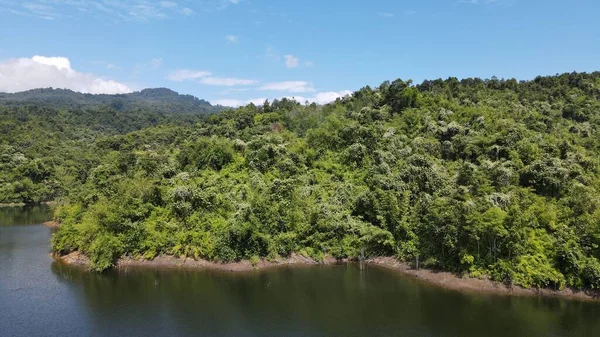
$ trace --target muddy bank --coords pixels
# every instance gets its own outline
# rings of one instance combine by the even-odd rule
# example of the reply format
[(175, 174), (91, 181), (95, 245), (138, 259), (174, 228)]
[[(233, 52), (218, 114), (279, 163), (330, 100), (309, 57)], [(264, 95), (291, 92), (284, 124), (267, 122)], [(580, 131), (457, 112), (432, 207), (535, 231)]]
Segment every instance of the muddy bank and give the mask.
[(56, 261), (70, 265), (72, 265), (84, 267), (89, 267), (90, 263), (89, 258), (86, 256), (77, 251), (76, 251), (66, 255), (51, 254), (51, 255)]
[[(517, 296), (538, 296), (561, 297), (586, 300), (600, 300), (600, 291), (594, 290), (578, 290), (566, 288), (562, 290), (542, 289), (528, 289), (517, 286), (508, 286), (502, 283), (486, 279), (462, 277), (453, 273), (423, 269), (415, 270), (409, 264), (390, 257), (379, 257), (366, 260), (365, 264), (386, 268), (431, 284), (449, 289), (470, 292)], [(118, 269), (135, 268), (208, 269), (233, 272), (251, 271), (286, 266), (334, 265), (354, 262), (346, 259), (340, 260), (330, 257), (321, 262), (293, 253), (290, 257), (273, 261), (262, 259), (254, 263), (247, 260), (230, 263), (222, 263), (203, 260), (196, 260), (189, 258), (181, 258), (170, 256), (159, 256), (153, 260), (135, 259), (128, 257), (120, 259), (114, 267)], [(84, 255), (78, 252), (74, 252), (67, 255), (53, 257), (63, 263), (85, 267), (89, 267), (89, 259)]]
[(483, 279), (464, 277), (449, 272), (435, 271), (427, 269), (413, 269), (409, 264), (390, 257), (379, 257), (368, 260), (367, 263), (387, 268), (426, 282), (432, 284), (449, 289), (472, 292), (498, 294), (502, 295), (562, 297), (596, 301), (600, 299), (600, 291), (594, 290), (577, 290), (568, 288), (561, 290), (525, 288), (517, 286), (508, 286), (502, 283), (493, 281), (488, 279)]
[(21, 202), (13, 203), (0, 203), (0, 207), (20, 207), (29, 206), (48, 205), (54, 205), (57, 203), (54, 201), (45, 201), (47, 202), (31, 203), (25, 203)]
[[(318, 261), (293, 253), (290, 257), (271, 261), (264, 259), (259, 260), (255, 264), (247, 260), (236, 262), (226, 263), (222, 263), (205, 260), (195, 260), (191, 258), (182, 258), (171, 256), (159, 256), (152, 260), (136, 259), (129, 257), (122, 258), (116, 263), (115, 268), (119, 269), (128, 268), (170, 268), (175, 269), (179, 268), (186, 269), (209, 269), (236, 272), (257, 270), (285, 266), (292, 266), (329, 265), (340, 264), (350, 262), (347, 260), (338, 260), (334, 258), (327, 258), (323, 261)], [(90, 263), (89, 259), (84, 255), (78, 252), (74, 252), (63, 256), (52, 255), (57, 260), (67, 264), (85, 267), (89, 267)]]
[(54, 229), (56, 229), (60, 227), (60, 223), (59, 223), (55, 221), (48, 221), (43, 223), (44, 226)]
[(0, 203), (0, 207), (22, 207), (27, 205), (28, 204), (22, 203)]

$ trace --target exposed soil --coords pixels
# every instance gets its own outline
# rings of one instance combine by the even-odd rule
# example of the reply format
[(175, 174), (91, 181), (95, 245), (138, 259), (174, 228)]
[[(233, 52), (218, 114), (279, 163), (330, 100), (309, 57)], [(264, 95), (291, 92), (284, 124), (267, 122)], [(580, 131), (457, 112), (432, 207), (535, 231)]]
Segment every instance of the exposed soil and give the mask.
[(44, 201), (46, 202), (32, 203), (25, 203), (21, 202), (13, 203), (0, 203), (0, 207), (21, 207), (26, 206), (45, 205), (53, 205), (57, 203), (54, 201)]
[[(528, 289), (517, 286), (512, 286), (486, 279), (463, 277), (453, 273), (424, 269), (414, 270), (409, 264), (390, 257), (379, 257), (366, 260), (365, 263), (386, 268), (428, 283), (449, 289), (472, 292), (519, 296), (538, 296), (563, 297), (587, 300), (600, 300), (600, 291), (594, 290), (578, 290), (566, 288), (562, 290), (542, 289)], [(254, 264), (247, 260), (230, 263), (222, 263), (203, 260), (196, 260), (189, 258), (181, 258), (170, 256), (160, 256), (152, 260), (135, 259), (129, 257), (121, 258), (114, 267), (118, 269), (131, 268), (158, 268), (209, 269), (233, 272), (238, 272), (267, 269), (284, 266), (291, 266), (330, 265), (348, 263), (348, 260), (338, 260), (334, 258), (328, 258), (321, 262), (293, 253), (289, 258), (272, 261), (262, 259)], [(67, 255), (61, 256), (54, 255), (55, 259), (67, 264), (88, 267), (90, 263), (88, 258), (79, 252), (74, 252)]]
[(71, 253), (66, 255), (62, 255), (52, 254), (53, 258), (58, 261), (66, 264), (80, 266), (85, 267), (89, 267), (90, 263), (89, 258), (86, 256), (77, 251)]
[[(326, 258), (324, 261), (318, 262), (312, 259), (293, 253), (290, 257), (273, 261), (262, 259), (254, 264), (247, 260), (236, 262), (226, 263), (222, 263), (205, 260), (197, 260), (190, 258), (183, 258), (171, 256), (159, 256), (152, 260), (140, 259), (136, 259), (129, 257), (122, 258), (116, 263), (115, 268), (119, 269), (131, 267), (138, 268), (172, 268), (195, 269), (209, 269), (234, 272), (249, 271), (276, 267), (287, 266), (316, 265), (328, 265), (339, 264), (349, 262), (346, 260), (339, 260), (332, 258)], [(73, 252), (64, 256), (52, 255), (55, 259), (67, 264), (88, 267), (90, 263), (88, 258), (79, 252)]]
[(297, 254), (293, 254), (288, 258), (271, 261), (262, 259), (254, 264), (247, 260), (237, 262), (225, 263), (214, 262), (205, 260), (196, 260), (189, 258), (185, 259), (171, 256), (160, 256), (152, 260), (142, 260), (130, 258), (124, 258), (119, 260), (116, 266), (118, 268), (132, 267), (171, 268), (201, 268), (218, 270), (236, 272), (270, 268), (283, 266), (298, 265), (305, 265), (334, 264), (344, 262), (331, 258), (322, 262), (318, 262), (306, 257)]
[(505, 295), (562, 297), (574, 298), (588, 300), (600, 300), (600, 291), (594, 290), (579, 290), (567, 288), (562, 290), (523, 288), (519, 286), (511, 286), (498, 282), (487, 279), (483, 279), (464, 277), (448, 272), (436, 271), (428, 269), (413, 269), (409, 264), (390, 257), (379, 257), (368, 260), (367, 263), (380, 266), (397, 271), (401, 273), (429, 283), (449, 289), (482, 293), (489, 293)]
[(43, 223), (45, 226), (53, 229), (57, 229), (60, 225), (58, 222), (54, 221), (48, 221)]
[(15, 207), (24, 206), (27, 204), (23, 203), (0, 203), (0, 207)]

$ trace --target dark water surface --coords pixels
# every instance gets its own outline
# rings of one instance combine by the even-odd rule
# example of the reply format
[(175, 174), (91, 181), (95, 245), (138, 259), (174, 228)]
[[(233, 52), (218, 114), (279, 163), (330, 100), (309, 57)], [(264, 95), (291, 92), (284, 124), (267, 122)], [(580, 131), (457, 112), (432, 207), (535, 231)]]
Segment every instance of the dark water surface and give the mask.
[(24, 225), (39, 224), (51, 220), (51, 207), (47, 205), (30, 205), (32, 206), (16, 207), (0, 207), (0, 226)]
[[(600, 303), (533, 297), (509, 297), (464, 293), (437, 288), (377, 267), (367, 267), (361, 270), (358, 265), (286, 268), (236, 274), (212, 271), (148, 270), (133, 269), (98, 275), (53, 262), (49, 255), (49, 241), (51, 230), (43, 226), (0, 226), (0, 336), (316, 336), (600, 336)], [(8, 219), (0, 218), (0, 223), (20, 218), (11, 215)]]

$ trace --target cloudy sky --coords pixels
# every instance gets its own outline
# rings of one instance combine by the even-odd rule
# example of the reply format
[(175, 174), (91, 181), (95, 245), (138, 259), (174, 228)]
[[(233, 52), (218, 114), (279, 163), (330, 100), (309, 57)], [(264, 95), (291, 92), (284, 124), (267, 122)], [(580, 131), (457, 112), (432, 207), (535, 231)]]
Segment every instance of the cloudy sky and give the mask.
[(525, 79), (562, 72), (600, 70), (600, 2), (596, 0), (425, 0), (395, 1), (327, 0), (268, 1), (264, 0), (178, 0), (162, 1), (140, 0), (0, 0), (0, 92), (15, 92), (40, 87), (55, 87), (93, 93), (123, 93), (150, 87), (168, 87), (181, 93), (191, 94), (214, 103), (232, 106), (282, 97), (325, 103), (366, 85), (376, 86), (385, 80), (400, 78), (418, 81), (443, 77), (492, 77)]

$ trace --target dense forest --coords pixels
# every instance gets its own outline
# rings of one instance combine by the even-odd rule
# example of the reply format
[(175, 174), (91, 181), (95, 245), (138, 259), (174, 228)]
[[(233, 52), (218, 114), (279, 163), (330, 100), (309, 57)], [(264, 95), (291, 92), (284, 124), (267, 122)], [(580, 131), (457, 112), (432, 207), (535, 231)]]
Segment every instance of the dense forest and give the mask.
[(14, 94), (0, 94), (0, 203), (34, 203), (61, 199), (69, 190), (73, 190), (82, 185), (91, 170), (102, 162), (96, 151), (95, 143), (107, 137), (125, 134), (152, 126), (183, 125), (192, 125), (207, 115), (225, 109), (188, 95), (180, 95), (168, 89), (146, 89), (140, 92), (122, 95), (96, 95), (76, 93), (69, 90), (55, 89), (38, 89)]
[(116, 111), (126, 111), (142, 109), (148, 112), (167, 114), (176, 113), (180, 114), (213, 113), (224, 109), (219, 106), (213, 106), (208, 102), (189, 95), (183, 95), (166, 88), (154, 88), (126, 94), (98, 94), (80, 93), (65, 89), (42, 88), (16, 93), (0, 93), (0, 105), (7, 106), (37, 105), (46, 108), (94, 109), (103, 108), (109, 108)]
[[(524, 81), (491, 79), (437, 80), (414, 84), (410, 81), (385, 82), (376, 88), (365, 87), (324, 107), (285, 99), (228, 110), (198, 119), (173, 118), (153, 119), (140, 109), (123, 116), (111, 109), (91, 114), (9, 106), (0, 111), (2, 123), (1, 194), (28, 201), (59, 200), (55, 216), (62, 225), (53, 238), (53, 249), (62, 255), (77, 250), (89, 256), (94, 270), (108, 269), (122, 256), (151, 259), (163, 254), (226, 262), (244, 259), (275, 259), (297, 253), (319, 260), (327, 256), (342, 258), (393, 256), (422, 267), (442, 269), (474, 277), (487, 276), (495, 280), (526, 287), (575, 288), (600, 288), (600, 161), (600, 72), (563, 74)], [(44, 186), (32, 196), (19, 194), (30, 186)]]

